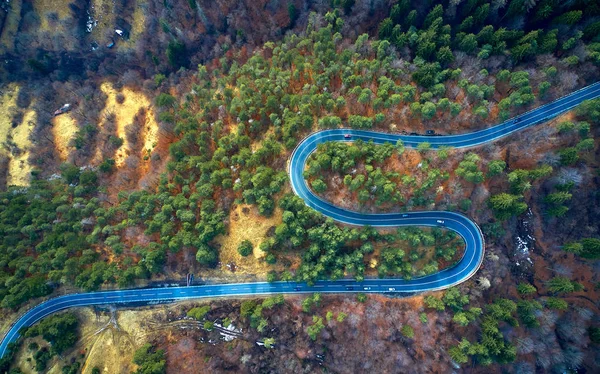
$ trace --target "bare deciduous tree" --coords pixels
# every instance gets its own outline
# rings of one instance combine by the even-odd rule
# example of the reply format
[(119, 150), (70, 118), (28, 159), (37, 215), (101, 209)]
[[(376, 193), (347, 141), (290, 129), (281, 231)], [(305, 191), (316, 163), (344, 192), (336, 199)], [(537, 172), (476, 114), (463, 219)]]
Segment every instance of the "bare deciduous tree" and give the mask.
[(557, 178), (557, 182), (563, 184), (570, 183), (568, 182), (573, 182), (576, 186), (580, 184), (583, 180), (583, 176), (581, 174), (578, 169), (572, 168), (561, 168), (558, 174)]
[(535, 374), (535, 368), (531, 363), (521, 361), (523, 362), (517, 362), (514, 366), (514, 371), (515, 373), (524, 374)]
[(478, 287), (483, 290), (489, 289), (491, 286), (489, 279), (484, 277), (479, 277), (476, 282)]

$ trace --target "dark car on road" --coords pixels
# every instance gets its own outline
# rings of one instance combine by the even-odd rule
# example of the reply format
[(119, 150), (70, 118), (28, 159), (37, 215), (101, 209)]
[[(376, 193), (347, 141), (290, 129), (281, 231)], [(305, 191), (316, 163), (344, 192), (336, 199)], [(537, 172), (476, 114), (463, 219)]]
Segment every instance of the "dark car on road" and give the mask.
[(435, 135), (435, 130), (426, 130), (426, 135), (433, 136), (431, 135)]

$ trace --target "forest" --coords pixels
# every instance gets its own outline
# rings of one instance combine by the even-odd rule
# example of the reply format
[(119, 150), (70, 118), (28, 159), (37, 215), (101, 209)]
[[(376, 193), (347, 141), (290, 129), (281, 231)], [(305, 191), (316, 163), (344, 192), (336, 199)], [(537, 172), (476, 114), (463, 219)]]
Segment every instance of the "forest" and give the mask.
[[(205, 281), (245, 282), (250, 280), (315, 282), (322, 279), (414, 278), (449, 268), (461, 259), (465, 243), (449, 229), (413, 227), (386, 230), (338, 224), (305, 205), (291, 190), (285, 163), (298, 143), (314, 130), (349, 128), (403, 134), (459, 134), (486, 128), (598, 81), (600, 74), (600, 6), (594, 1), (519, 0), (409, 1), (334, 0), (330, 2), (274, 1), (262, 8), (243, 2), (228, 5), (197, 1), (146, 2), (142, 31), (134, 28), (135, 1), (118, 3), (105, 17), (115, 19), (110, 27), (98, 21), (97, 31), (85, 32), (87, 4), (72, 2), (67, 13), (36, 14), (42, 0), (11, 3), (2, 6), (0, 36), (5, 66), (0, 67), (2, 149), (0, 153), (0, 307), (7, 316), (2, 325), (4, 330), (15, 316), (48, 297), (71, 292), (138, 287), (184, 280), (188, 272)], [(468, 283), (441, 293), (417, 295), (413, 310), (392, 297), (403, 309), (401, 326), (385, 320), (381, 325), (399, 333), (393, 342), (432, 361), (441, 358), (436, 370), (448, 372), (453, 365), (472, 372), (593, 372), (597, 369), (600, 320), (597, 266), (600, 253), (599, 135), (600, 99), (588, 101), (561, 117), (488, 145), (469, 149), (433, 149), (427, 142), (414, 149), (402, 143), (379, 145), (363, 141), (322, 143), (308, 161), (303, 176), (315, 195), (344, 208), (365, 213), (453, 210), (471, 217), (483, 228), (487, 246), (483, 269)], [(348, 337), (344, 323), (359, 325), (355, 310), (390, 307), (379, 296), (353, 295), (347, 298), (315, 294), (299, 300), (291, 296), (239, 301), (212, 301), (177, 312), (200, 323), (196, 338), (208, 339), (233, 322), (263, 344), (251, 350), (273, 351), (294, 340), (288, 333), (266, 334), (273, 320), (297, 319), (303, 337), (297, 351), (321, 348), (341, 351), (340, 344)], [(27, 353), (39, 373), (77, 349), (79, 318), (68, 313), (55, 315), (27, 330), (22, 341), (0, 365), (2, 371), (20, 372), (13, 358)], [(141, 342), (130, 359), (137, 373), (162, 373), (177, 359), (166, 341), (158, 337)], [(266, 230), (256, 237), (234, 228), (237, 208)], [(335, 370), (340, 357), (318, 364), (334, 373), (363, 371), (357, 361)], [(284, 371), (284, 361), (272, 360), (272, 366), (235, 366), (240, 372)], [(428, 350), (420, 349), (421, 334), (443, 335), (443, 345)], [(224, 353), (211, 346), (210, 371), (225, 372)], [(61, 363), (63, 372), (94, 371), (79, 358)], [(75, 103), (72, 112), (52, 116), (65, 102)], [(368, 358), (386, 368), (394, 365), (372, 352)], [(60, 25), (54, 33), (35, 30), (37, 25)], [(6, 15), (15, 6), (21, 7), (18, 21)], [(113, 27), (122, 27), (126, 36), (115, 39)], [(75, 331), (57, 338), (56, 328)], [(116, 47), (107, 48), (102, 40), (114, 40)], [(260, 351), (250, 361), (273, 354)], [(270, 21), (253, 28), (262, 15)], [(99, 47), (88, 51), (93, 40)]]

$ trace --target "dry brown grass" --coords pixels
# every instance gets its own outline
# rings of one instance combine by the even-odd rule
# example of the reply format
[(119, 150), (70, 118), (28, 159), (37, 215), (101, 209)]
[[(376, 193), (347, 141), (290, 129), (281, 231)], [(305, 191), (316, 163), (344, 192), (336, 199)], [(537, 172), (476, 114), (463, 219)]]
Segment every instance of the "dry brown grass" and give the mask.
[(1, 88), (3, 93), (0, 97), (0, 144), (4, 144), (6, 142), (8, 135), (11, 131), (11, 114), (12, 108), (16, 107), (16, 101), (19, 91), (19, 86), (15, 84), (11, 84)]
[(66, 161), (72, 148), (70, 144), (78, 130), (77, 123), (69, 113), (67, 113), (54, 117), (52, 121), (53, 125), (52, 130), (55, 145), (60, 157), (61, 161)]
[[(41, 30), (53, 33), (63, 33), (66, 31), (62, 25), (61, 21), (72, 17), (69, 6), (70, 0), (33, 0), (33, 6), (40, 18), (41, 24)], [(58, 21), (57, 25), (50, 24), (48, 21), (47, 14), (51, 12), (58, 15)]]
[(98, 367), (103, 373), (129, 373), (133, 368), (132, 360), (135, 350), (145, 343), (148, 331), (141, 325), (156, 311), (148, 310), (124, 310), (117, 313), (118, 330), (111, 328), (96, 334), (99, 329), (106, 324), (107, 317), (102, 317), (100, 323), (96, 322), (96, 317), (90, 308), (78, 310), (80, 317), (84, 322), (82, 326), (81, 350), (88, 352), (82, 367), (82, 373), (90, 373), (94, 367)]
[[(28, 162), (30, 142), (29, 137), (35, 125), (35, 112), (31, 110), (25, 113), (21, 124), (13, 128), (11, 123), (12, 117), (12, 112), (16, 106), (16, 101), (19, 91), (19, 86), (15, 84), (11, 84), (2, 88), (3, 94), (0, 98), (0, 143), (2, 147), (0, 151), (10, 157), (10, 161), (8, 166), (7, 185), (17, 185), (24, 186), (29, 185), (29, 178), (31, 167)], [(12, 146), (6, 146), (7, 140), (21, 150), (21, 153), (11, 152)]]
[[(14, 360), (15, 366), (19, 367), (24, 374), (34, 374), (38, 372), (35, 369), (35, 361), (33, 357), (35, 352), (35, 351), (29, 351), (25, 345), (21, 345), (21, 348), (18, 354)], [(47, 346), (47, 343), (40, 336), (35, 338), (30, 338), (26, 339), (27, 345), (34, 342), (37, 343), (39, 347)], [(49, 369), (48, 373), (52, 373), (53, 371)], [(55, 370), (54, 373), (59, 373), (59, 371)]]
[(268, 136), (273, 135), (274, 133), (274, 128), (272, 127), (270, 127), (263, 135), (260, 139), (253, 141), (250, 145), (252, 152), (256, 152), (257, 150), (261, 148), (262, 140), (268, 138)]
[(45, 37), (38, 38), (35, 42), (37, 47), (49, 50), (75, 50), (79, 44), (75, 34), (71, 32), (68, 25), (75, 21), (69, 5), (73, 0), (33, 0), (33, 6), (35, 13), (39, 16), (40, 22), (38, 35), (44, 35)]
[(129, 38), (127, 41), (122, 41), (123, 45), (129, 48), (134, 48), (136, 42), (145, 29), (146, 23), (146, 12), (148, 5), (146, 0), (136, 0), (135, 3), (135, 7), (133, 12), (132, 19), (131, 28)]
[[(105, 82), (101, 86), (102, 91), (107, 95), (107, 99), (102, 118), (106, 118), (107, 113), (114, 113), (115, 116), (117, 136), (123, 139), (124, 143), (117, 151), (115, 155), (115, 160), (117, 167), (121, 167), (127, 157), (132, 151), (131, 146), (127, 140), (126, 131), (127, 126), (133, 123), (135, 117), (143, 108), (147, 109), (146, 122), (142, 131), (144, 134), (144, 152), (151, 151), (156, 145), (158, 141), (158, 127), (150, 101), (146, 96), (141, 93), (125, 88), (120, 92), (125, 98), (124, 102), (120, 105), (115, 98), (119, 92), (109, 83)], [(96, 161), (100, 161), (100, 155), (98, 151)]]
[(7, 183), (8, 185), (27, 186), (30, 184), (30, 175), (32, 168), (29, 163), (30, 149), (31, 142), (29, 138), (35, 126), (36, 118), (36, 112), (30, 109), (24, 116), (21, 124), (11, 132), (13, 140), (17, 146), (22, 152), (19, 154), (12, 157), (9, 164), (9, 173)]
[(158, 124), (155, 119), (154, 113), (151, 108), (146, 115), (146, 122), (144, 128), (144, 145), (143, 152), (151, 153), (158, 144)]
[[(65, 26), (65, 21), (72, 18), (72, 14), (69, 7), (70, 0), (33, 0), (32, 4), (34, 11), (39, 17), (39, 30), (50, 35), (61, 35), (61, 48), (68, 49), (72, 49), (76, 42), (74, 38), (69, 38), (69, 33)], [(14, 41), (19, 29), (22, 19), (21, 15), (23, 2), (22, 0), (10, 0), (10, 12), (6, 20), (0, 39), (0, 54), (10, 52), (14, 49)], [(50, 22), (48, 16), (52, 13), (56, 14), (57, 18), (56, 22)], [(44, 48), (51, 48), (54, 46), (45, 45)]]
[[(229, 234), (225, 236), (219, 236), (218, 241), (221, 246), (220, 252), (221, 270), (225, 272), (229, 271), (226, 265), (230, 263), (235, 263), (236, 267), (235, 273), (263, 276), (269, 271), (274, 268), (261, 260), (265, 254), (258, 247), (267, 236), (268, 229), (282, 223), (282, 209), (276, 208), (272, 217), (267, 218), (260, 215), (256, 207), (252, 205), (238, 205), (230, 214)], [(243, 240), (247, 240), (251, 241), (254, 247), (254, 251), (253, 255), (246, 257), (242, 257), (237, 250), (240, 244)]]

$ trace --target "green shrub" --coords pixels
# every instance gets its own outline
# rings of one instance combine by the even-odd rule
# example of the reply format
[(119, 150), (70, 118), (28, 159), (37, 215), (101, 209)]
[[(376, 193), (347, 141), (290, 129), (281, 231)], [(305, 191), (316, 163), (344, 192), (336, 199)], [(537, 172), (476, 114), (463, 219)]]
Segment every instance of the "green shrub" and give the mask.
[(241, 256), (245, 257), (253, 253), (253, 243), (248, 240), (243, 240), (238, 247), (238, 252)]

